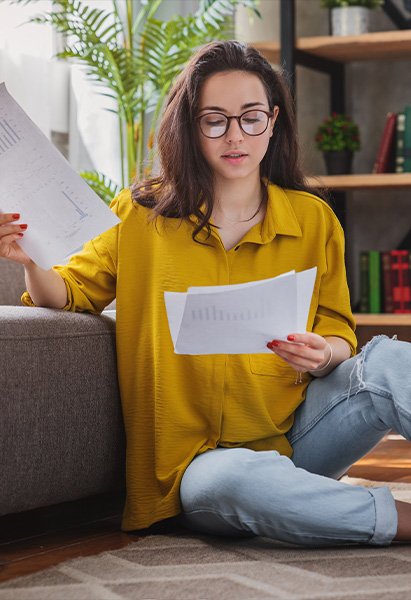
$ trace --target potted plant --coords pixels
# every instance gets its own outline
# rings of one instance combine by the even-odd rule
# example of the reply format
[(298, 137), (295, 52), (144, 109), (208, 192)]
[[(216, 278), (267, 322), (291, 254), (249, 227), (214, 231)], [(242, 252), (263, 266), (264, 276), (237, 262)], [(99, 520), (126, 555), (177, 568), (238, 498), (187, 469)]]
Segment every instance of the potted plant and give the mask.
[(338, 114), (334, 112), (319, 125), (316, 131), (315, 140), (317, 149), (323, 152), (328, 175), (347, 174), (351, 172), (353, 153), (360, 149), (360, 133), (358, 127), (349, 116), (342, 114)]
[(369, 31), (369, 18), (371, 9), (379, 8), (383, 4), (383, 0), (321, 0), (321, 7), (331, 9), (331, 26), (332, 34), (341, 36), (352, 35), (358, 35)]

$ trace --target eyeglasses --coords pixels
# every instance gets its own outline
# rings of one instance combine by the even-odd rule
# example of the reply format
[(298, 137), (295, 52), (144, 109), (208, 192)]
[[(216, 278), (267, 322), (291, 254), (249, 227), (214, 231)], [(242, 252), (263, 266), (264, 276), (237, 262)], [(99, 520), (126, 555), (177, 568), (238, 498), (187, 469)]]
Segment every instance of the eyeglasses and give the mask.
[(203, 135), (208, 138), (219, 138), (225, 135), (228, 131), (231, 119), (236, 119), (242, 131), (249, 136), (258, 136), (263, 134), (266, 130), (268, 126), (269, 120), (273, 115), (272, 113), (260, 110), (249, 110), (238, 116), (227, 116), (221, 113), (215, 112), (205, 114), (194, 118), (194, 121), (199, 123), (200, 129)]

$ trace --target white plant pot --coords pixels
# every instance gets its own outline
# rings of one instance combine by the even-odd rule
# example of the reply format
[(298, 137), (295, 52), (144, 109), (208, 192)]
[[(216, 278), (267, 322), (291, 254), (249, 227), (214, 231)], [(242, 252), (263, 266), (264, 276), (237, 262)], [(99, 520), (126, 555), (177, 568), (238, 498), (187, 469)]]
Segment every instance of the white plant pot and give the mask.
[(332, 34), (336, 36), (340, 36), (357, 35), (369, 32), (369, 27), (370, 9), (359, 6), (349, 6), (347, 7), (340, 7), (331, 9), (331, 16)]

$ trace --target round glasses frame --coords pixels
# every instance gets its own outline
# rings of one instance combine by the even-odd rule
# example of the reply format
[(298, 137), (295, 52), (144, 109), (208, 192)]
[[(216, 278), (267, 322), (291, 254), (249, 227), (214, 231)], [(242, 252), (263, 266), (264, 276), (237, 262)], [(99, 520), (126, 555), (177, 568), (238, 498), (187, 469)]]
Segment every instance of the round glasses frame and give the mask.
[[(201, 115), (194, 118), (194, 122), (199, 123), (200, 129), (202, 134), (206, 137), (210, 139), (217, 139), (224, 136), (227, 132), (230, 126), (231, 119), (237, 120), (240, 128), (246, 135), (254, 137), (261, 135), (267, 130), (270, 118), (273, 117), (273, 113), (266, 111), (258, 109), (259, 110), (253, 109), (245, 112), (238, 116), (228, 116), (222, 113), (218, 112), (212, 112)], [(252, 112), (258, 112), (263, 113), (267, 116), (267, 121), (264, 130), (259, 133), (253, 134), (249, 133), (245, 131), (241, 123), (241, 119), (246, 115)], [(223, 117), (227, 120), (226, 125), (225, 131), (221, 135), (215, 136), (210, 136), (205, 134), (201, 126), (201, 119), (211, 115), (219, 115)]]

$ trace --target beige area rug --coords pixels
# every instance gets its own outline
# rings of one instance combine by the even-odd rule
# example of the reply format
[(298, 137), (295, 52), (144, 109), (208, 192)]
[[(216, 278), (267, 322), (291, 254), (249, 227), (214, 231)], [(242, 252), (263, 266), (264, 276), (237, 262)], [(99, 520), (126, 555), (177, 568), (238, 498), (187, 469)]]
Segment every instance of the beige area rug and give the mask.
[[(397, 544), (382, 548), (356, 545), (330, 548), (304, 549), (278, 543), (265, 538), (230, 540), (181, 532), (173, 535), (148, 536), (122, 549), (85, 558), (74, 559), (35, 574), (14, 579), (0, 585), (0, 600), (237, 600), (269, 600), (273, 599), (330, 600), (407, 600), (411, 599), (411, 545)], [(368, 487), (389, 486), (397, 499), (411, 501), (411, 484), (387, 484), (347, 478), (343, 480), (354, 485), (363, 484)]]

